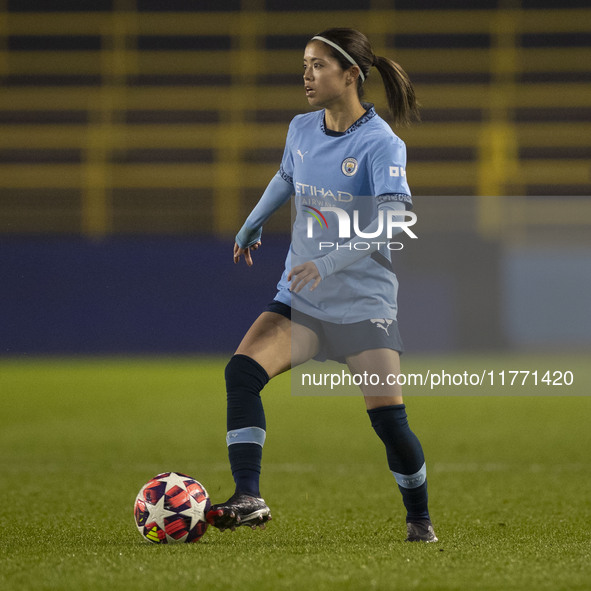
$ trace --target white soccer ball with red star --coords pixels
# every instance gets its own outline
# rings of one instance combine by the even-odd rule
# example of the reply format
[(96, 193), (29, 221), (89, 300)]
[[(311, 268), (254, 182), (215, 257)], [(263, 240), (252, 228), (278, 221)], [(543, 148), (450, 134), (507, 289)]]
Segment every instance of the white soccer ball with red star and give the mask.
[(134, 506), (135, 523), (141, 535), (148, 540), (154, 543), (189, 543), (198, 541), (206, 531), (208, 526), (205, 516), (210, 507), (210, 501), (208, 493), (201, 483), (186, 475), (174, 472), (168, 472), (157, 475), (144, 485), (137, 495)]

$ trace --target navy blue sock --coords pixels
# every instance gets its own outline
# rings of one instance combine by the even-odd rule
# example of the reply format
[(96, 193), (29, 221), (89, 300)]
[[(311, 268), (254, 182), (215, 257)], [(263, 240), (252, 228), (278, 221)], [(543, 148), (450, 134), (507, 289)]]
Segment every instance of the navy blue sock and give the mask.
[(424, 454), (419, 440), (409, 427), (404, 404), (379, 407), (368, 411), (372, 425), (374, 429), (386, 447), (388, 465), (396, 479), (407, 513), (406, 521), (415, 521), (421, 519), (429, 519), (426, 473)]
[(263, 367), (250, 357), (243, 355), (235, 355), (229, 361), (225, 370), (227, 397), (227, 441), (230, 464), (237, 491), (255, 496), (260, 496), (259, 484), (262, 456), (262, 450), (266, 434), (266, 422), (260, 392), (269, 380), (268, 374)]

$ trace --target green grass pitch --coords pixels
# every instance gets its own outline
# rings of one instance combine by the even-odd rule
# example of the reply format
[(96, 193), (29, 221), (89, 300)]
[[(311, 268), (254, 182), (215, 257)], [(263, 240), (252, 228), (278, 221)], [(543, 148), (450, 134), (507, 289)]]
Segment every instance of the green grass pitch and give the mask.
[(373, 432), (360, 397), (291, 396), (289, 375), (274, 379), (264, 391), (268, 427), (261, 489), (274, 517), (265, 531), (242, 528), (233, 533), (210, 529), (198, 544), (158, 546), (142, 540), (133, 524), (132, 505), (139, 488), (157, 472), (182, 471), (202, 481), (215, 503), (233, 492), (225, 444), (224, 358), (1, 360), (0, 369), (0, 588), (8, 590), (257, 589), (457, 589), (524, 590), (589, 589), (591, 585), (591, 405), (588, 355), (515, 356), (419, 357), (403, 359), (403, 371), (425, 372), (429, 369), (571, 369), (576, 381), (570, 390), (483, 388), (441, 390), (438, 396), (417, 396), (416, 388), (405, 391), (411, 426), (420, 437), (427, 456), (432, 517), (440, 540), (438, 544), (404, 544), (404, 512), (394, 479), (387, 469), (383, 446)]

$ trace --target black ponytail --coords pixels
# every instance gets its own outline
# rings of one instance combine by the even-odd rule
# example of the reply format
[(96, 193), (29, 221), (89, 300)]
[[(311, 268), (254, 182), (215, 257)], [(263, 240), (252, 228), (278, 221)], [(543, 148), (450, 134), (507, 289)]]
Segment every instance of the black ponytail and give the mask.
[[(377, 68), (382, 78), (386, 92), (388, 105), (396, 126), (408, 126), (414, 120), (420, 121), (419, 104), (416, 99), (414, 88), (408, 76), (399, 64), (387, 58), (374, 55), (369, 41), (365, 35), (353, 29), (345, 28), (333, 28), (320, 33), (319, 36), (326, 38), (339, 46), (353, 58), (365, 77), (369, 75), (372, 65)], [(344, 70), (349, 69), (352, 65), (340, 52), (329, 45), (328, 47), (333, 57), (337, 59)], [(357, 82), (357, 88), (359, 99), (363, 98), (363, 79), (359, 76)]]
[(408, 76), (399, 64), (387, 58), (378, 56), (374, 56), (374, 64), (381, 76), (385, 87), (388, 104), (396, 125), (407, 126), (411, 124), (413, 120), (420, 121), (419, 105), (416, 98), (414, 88)]

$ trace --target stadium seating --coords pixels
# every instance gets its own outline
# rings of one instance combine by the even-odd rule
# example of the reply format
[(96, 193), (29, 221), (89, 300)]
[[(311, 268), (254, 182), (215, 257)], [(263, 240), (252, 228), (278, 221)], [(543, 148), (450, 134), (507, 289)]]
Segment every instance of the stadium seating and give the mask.
[[(91, 237), (143, 233), (232, 235), (279, 165), (288, 122), (293, 115), (307, 109), (300, 78), (302, 48), (313, 33), (330, 26), (353, 26), (367, 33), (377, 53), (390, 56), (403, 65), (415, 83), (423, 109), (423, 123), (397, 132), (407, 141), (409, 179), (415, 195), (448, 196), (441, 203), (443, 216), (457, 196), (473, 196), (470, 209), (462, 211), (485, 235), (498, 236), (503, 227), (497, 205), (491, 206), (487, 195), (507, 196), (518, 231), (556, 221), (575, 226), (589, 208), (591, 109), (591, 8), (539, 9), (536, 2), (501, 10), (491, 1), (478, 4), (484, 9), (429, 10), (426, 2), (396, 2), (397, 10), (387, 8), (388, 2), (341, 2), (344, 11), (288, 12), (281, 2), (165, 2), (106, 0), (91, 3), (94, 10), (78, 10), (85, 2), (61, 2), (66, 10), (42, 13), (43, 1), (6, 2), (0, 13), (0, 81), (0, 234), (83, 234)], [(376, 71), (367, 83), (366, 97), (384, 113), (384, 96)], [(284, 231), (291, 215), (286, 210), (271, 221), (268, 230)], [(562, 207), (546, 196), (561, 196)], [(188, 3), (202, 9), (185, 10)], [(563, 206), (575, 202), (578, 209)]]

